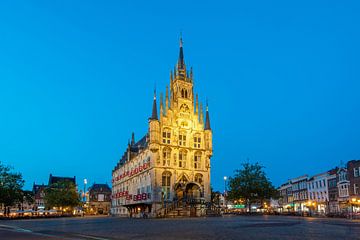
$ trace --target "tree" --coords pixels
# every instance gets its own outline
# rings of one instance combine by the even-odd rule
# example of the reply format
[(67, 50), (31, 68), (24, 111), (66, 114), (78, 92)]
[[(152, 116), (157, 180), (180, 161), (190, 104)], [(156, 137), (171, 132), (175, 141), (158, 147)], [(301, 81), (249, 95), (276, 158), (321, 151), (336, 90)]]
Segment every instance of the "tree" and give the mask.
[(6, 208), (12, 206), (17, 203), (21, 203), (23, 199), (22, 188), (24, 185), (24, 180), (22, 179), (22, 175), (19, 173), (15, 173), (11, 172), (11, 167), (3, 165), (0, 161), (0, 204), (3, 204), (5, 208), (5, 214), (7, 214), (6, 212)]
[(214, 191), (214, 190), (211, 186), (211, 203), (218, 207), (220, 204), (220, 197), (221, 193), (218, 191)]
[(235, 171), (235, 176), (229, 178), (229, 184), (228, 199), (233, 200), (237, 200), (241, 199), (245, 200), (248, 207), (249, 211), (251, 211), (251, 204), (257, 202), (263, 203), (264, 200), (269, 199), (276, 196), (276, 190), (268, 178), (267, 178), (262, 166), (258, 163), (253, 164), (247, 163), (242, 163), (242, 169)]
[(76, 190), (76, 188), (75, 184), (69, 181), (61, 181), (56, 183), (55, 183), (50, 186), (46, 189), (45, 188), (45, 193), (44, 200), (47, 208), (57, 207), (61, 207), (65, 208), (67, 207), (72, 208), (80, 205), (80, 197)]
[(34, 197), (34, 193), (31, 191), (24, 190), (23, 192), (22, 190), (23, 200), (22, 202), (23, 204), (26, 203), (30, 205), (34, 203), (35, 201)]

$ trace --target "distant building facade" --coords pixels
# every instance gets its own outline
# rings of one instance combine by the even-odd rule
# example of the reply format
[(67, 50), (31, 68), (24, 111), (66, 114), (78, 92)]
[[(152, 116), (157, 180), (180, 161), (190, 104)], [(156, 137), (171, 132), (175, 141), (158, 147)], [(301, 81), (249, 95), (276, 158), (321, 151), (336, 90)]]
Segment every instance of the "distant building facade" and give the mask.
[(64, 181), (68, 181), (73, 183), (76, 187), (76, 177), (63, 177), (53, 176), (51, 173), (49, 177), (48, 185), (42, 184), (41, 185), (37, 184), (34, 182), (32, 191), (34, 195), (34, 199), (35, 201), (34, 206), (35, 210), (38, 210), (43, 209), (46, 207), (46, 203), (44, 199), (45, 195), (45, 190), (50, 186), (53, 184)]
[(348, 179), (348, 171), (346, 167), (340, 167), (337, 172), (337, 180), (338, 194), (338, 198), (339, 208), (340, 212), (348, 212), (349, 192), (350, 182)]
[(32, 189), (34, 196), (34, 201), (35, 201), (34, 205), (35, 209), (33, 210), (44, 209), (45, 207), (44, 197), (45, 195), (45, 190), (47, 186), (48, 185), (40, 184), (42, 185), (38, 185), (34, 183), (33, 185), (33, 189)]
[(111, 205), (111, 188), (106, 184), (96, 184), (94, 183), (89, 189), (89, 207), (88, 212), (92, 214), (108, 214), (110, 213)]
[(203, 207), (205, 202), (210, 202), (210, 161), (212, 154), (212, 134), (208, 109), (206, 106), (206, 119), (204, 118), (203, 105), (199, 102), (198, 97), (194, 92), (193, 72), (186, 69), (183, 52), (182, 41), (180, 41), (180, 52), (177, 65), (170, 75), (170, 89), (166, 88), (165, 102), (160, 96), (160, 112), (158, 116), (156, 95), (154, 96), (152, 114), (149, 120), (149, 132), (136, 143), (134, 135), (123, 156), (116, 165), (112, 173), (112, 215), (133, 215), (139, 212), (145, 212), (150, 216), (158, 216), (167, 212), (171, 206), (181, 208), (184, 215), (198, 216), (202, 215), (204, 211)]
[(282, 212), (293, 212), (294, 210), (294, 201), (292, 188), (292, 184), (290, 180), (289, 181), (280, 186), (278, 190), (279, 192), (279, 199), (278, 201), (281, 213)]
[[(280, 196), (279, 203), (279, 211), (287, 211), (306, 212), (317, 214), (323, 214), (338, 215), (356, 217), (360, 216), (360, 160), (351, 160), (344, 164), (340, 164), (341, 166), (319, 174), (309, 177), (306, 175), (292, 179), (281, 185), (278, 190)], [(293, 205), (289, 199), (289, 189), (291, 189), (291, 194)], [(308, 196), (304, 196), (306, 192)], [(293, 210), (290, 206), (294, 206)]]
[(324, 214), (326, 213), (329, 200), (328, 177), (328, 172), (324, 172), (316, 175), (312, 177), (308, 180), (308, 184), (309, 200), (313, 202), (314, 211), (320, 214)]
[(351, 210), (352, 213), (360, 213), (360, 164), (360, 160), (352, 160), (347, 163), (348, 174), (349, 184), (349, 198), (350, 204), (352, 209)]
[(327, 173), (329, 174), (327, 181), (328, 181), (328, 187), (329, 201), (328, 208), (329, 206), (328, 212), (331, 213), (337, 213), (339, 212), (338, 193), (337, 180), (337, 176), (336, 174), (338, 169), (336, 168), (331, 170)]
[(294, 210), (297, 212), (302, 212), (307, 210), (309, 209), (305, 207), (308, 201), (308, 189), (307, 187), (308, 175), (304, 175), (290, 180), (292, 185), (292, 190), (294, 206)]

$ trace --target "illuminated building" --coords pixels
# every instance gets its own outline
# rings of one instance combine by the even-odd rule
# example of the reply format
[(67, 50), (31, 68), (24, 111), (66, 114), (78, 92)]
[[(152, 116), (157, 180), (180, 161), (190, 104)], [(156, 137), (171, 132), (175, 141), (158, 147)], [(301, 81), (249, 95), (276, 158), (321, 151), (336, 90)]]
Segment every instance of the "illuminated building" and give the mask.
[(194, 85), (192, 68), (188, 72), (184, 59), (182, 40), (180, 38), (180, 52), (176, 67), (170, 74), (170, 87), (166, 87), (165, 98), (160, 94), (160, 110), (158, 115), (156, 92), (154, 95), (152, 113), (148, 122), (149, 126), (148, 131), (137, 143), (133, 134), (126, 151), (112, 172), (112, 215), (134, 215), (144, 211), (149, 216), (164, 216), (176, 211), (178, 215), (195, 216), (200, 216), (204, 214), (204, 203), (210, 201), (210, 161), (212, 154), (212, 131), (210, 125), (209, 111), (207, 105), (204, 119), (203, 105), (198, 101), (198, 95), (194, 93)]

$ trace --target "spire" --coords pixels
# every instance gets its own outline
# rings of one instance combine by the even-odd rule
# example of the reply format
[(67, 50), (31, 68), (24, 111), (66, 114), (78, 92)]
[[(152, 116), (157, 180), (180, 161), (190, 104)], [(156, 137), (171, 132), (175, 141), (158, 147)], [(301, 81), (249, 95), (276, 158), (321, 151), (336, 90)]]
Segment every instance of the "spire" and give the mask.
[(135, 137), (134, 132), (132, 132), (131, 145), (131, 146), (135, 145)]
[(200, 123), (203, 124), (204, 124), (203, 108), (203, 107), (202, 103), (200, 103)]
[(157, 110), (156, 95), (156, 90), (154, 90), (154, 95), (153, 102), (152, 113), (151, 120), (158, 120)]
[(196, 94), (196, 100), (195, 113), (198, 114), (199, 114), (199, 107), (198, 94)]
[(164, 94), (160, 93), (160, 117), (163, 117), (164, 113), (163, 104), (163, 95)]
[(208, 108), (208, 100), (206, 103), (206, 119), (205, 126), (205, 130), (211, 130), (210, 124), (210, 120)]
[(180, 35), (180, 49), (178, 63), (178, 69), (185, 69), (185, 64), (184, 60), (183, 47), (182, 35)]
[(165, 115), (167, 115), (167, 111), (169, 106), (169, 91), (168, 86), (166, 86), (166, 90), (165, 101)]

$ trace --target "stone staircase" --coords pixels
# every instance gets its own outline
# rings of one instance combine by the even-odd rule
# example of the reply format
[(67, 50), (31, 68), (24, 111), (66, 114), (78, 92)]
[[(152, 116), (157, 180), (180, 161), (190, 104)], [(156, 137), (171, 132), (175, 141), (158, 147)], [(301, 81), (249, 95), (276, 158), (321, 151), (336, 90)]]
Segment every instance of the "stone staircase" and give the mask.
[(190, 209), (187, 207), (177, 207), (166, 213), (166, 217), (170, 218), (174, 218), (189, 217), (190, 215)]
[[(200, 203), (196, 203), (195, 202), (196, 206), (194, 206), (194, 202), (192, 205), (181, 201), (175, 201), (177, 202), (166, 203), (168, 204), (164, 207), (160, 208), (156, 213), (156, 217), (163, 218), (178, 218), (196, 216), (219, 216), (221, 215), (220, 210), (220, 208), (213, 206), (208, 206), (204, 209), (201, 205)], [(196, 208), (196, 209), (189, 207), (192, 206)]]

